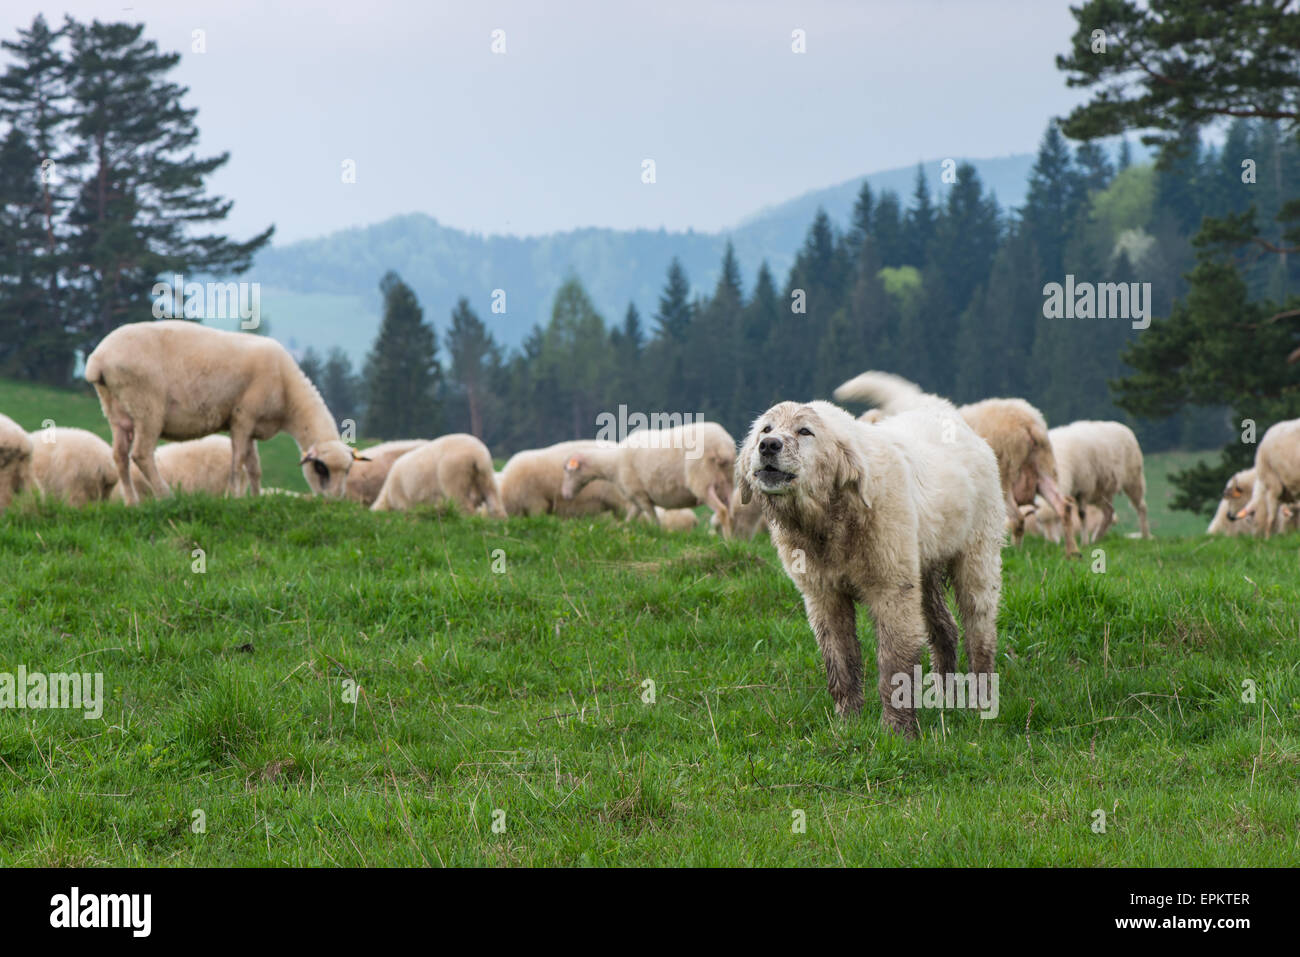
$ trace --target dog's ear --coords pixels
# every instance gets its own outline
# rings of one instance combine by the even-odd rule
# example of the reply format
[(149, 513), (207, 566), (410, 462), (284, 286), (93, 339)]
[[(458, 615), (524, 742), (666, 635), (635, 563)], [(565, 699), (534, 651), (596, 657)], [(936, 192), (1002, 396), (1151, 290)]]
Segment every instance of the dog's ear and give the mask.
[(755, 428), (751, 428), (735, 460), (733, 471), (736, 486), (739, 491), (741, 505), (748, 505), (752, 499), (753, 489), (749, 474), (750, 469), (749, 464), (752, 458), (752, 449), (755, 439)]
[(862, 452), (852, 444), (842, 441), (836, 441), (834, 454), (835, 460), (835, 472), (834, 479), (836, 487), (855, 485), (867, 509), (872, 507), (869, 485), (869, 470)]

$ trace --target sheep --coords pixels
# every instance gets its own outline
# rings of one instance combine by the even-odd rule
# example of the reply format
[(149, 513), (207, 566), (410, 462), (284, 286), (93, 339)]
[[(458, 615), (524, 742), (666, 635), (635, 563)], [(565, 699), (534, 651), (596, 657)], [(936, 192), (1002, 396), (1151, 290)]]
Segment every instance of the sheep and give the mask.
[[(1142, 451), (1132, 430), (1119, 422), (1083, 420), (1052, 429), (1049, 436), (1055, 454), (1060, 491), (1067, 500), (1067, 532), (1072, 526), (1081, 528), (1085, 542), (1096, 542), (1114, 523), (1113, 497), (1122, 490), (1129, 499), (1138, 515), (1141, 538), (1150, 538), (1145, 492)], [(1086, 511), (1093, 505), (1103, 511), (1103, 520), (1093, 533), (1088, 531)]]
[[(1024, 534), (1041, 537), (1052, 543), (1060, 544), (1063, 536), (1061, 516), (1039, 495), (1032, 504), (1019, 506), (1024, 520)], [(1085, 522), (1088, 535), (1095, 535), (1099, 533), (1104, 515), (1100, 509), (1091, 509), (1086, 512)]]
[[(732, 526), (732, 537), (738, 539), (752, 539), (760, 532), (768, 531), (767, 521), (757, 500), (752, 500), (748, 503), (742, 503), (738, 490), (733, 489), (729, 507)], [(721, 519), (715, 512), (710, 519), (710, 534), (716, 534), (721, 531)]]
[(1300, 494), (1300, 418), (1275, 423), (1266, 431), (1256, 451), (1255, 461), (1256, 481), (1249, 503), (1236, 514), (1237, 519), (1253, 516), (1255, 520), (1255, 536), (1269, 539), (1278, 529), (1282, 503), (1295, 502)]
[[(231, 441), (227, 435), (217, 434), (198, 439), (164, 444), (157, 447), (155, 457), (160, 475), (171, 490), (220, 496), (227, 491), (229, 465), (233, 452)], [(154, 497), (154, 490), (141, 471), (133, 463), (131, 473), (136, 492), (142, 497)], [(260, 458), (255, 442), (251, 445), (251, 456), (245, 464), (260, 473)], [(119, 481), (111, 497), (118, 501), (125, 501), (125, 493)]]
[(36, 486), (32, 468), (33, 444), (25, 431), (15, 421), (0, 413), (0, 513), (6, 510), (14, 495)]
[(655, 505), (656, 518), (659, 526), (670, 531), (690, 531), (698, 527), (698, 516), (692, 508), (666, 509)]
[(319, 394), (284, 347), (269, 337), (211, 329), (182, 319), (128, 323), (108, 333), (87, 359), (84, 376), (95, 388), (112, 430), (115, 462), (128, 505), (140, 501), (128, 466), (133, 460), (158, 495), (170, 496), (170, 488), (160, 475), (154, 454), (159, 438), (183, 440), (229, 431), (232, 447), (227, 488), (232, 494), (239, 488), (241, 471), (247, 471), (252, 494), (259, 495), (261, 475), (253, 443), (287, 431), (299, 446), (304, 477), (313, 493), (335, 498), (343, 496), (349, 470), (358, 453), (341, 441), (335, 422)]
[(723, 427), (713, 422), (698, 422), (667, 429), (644, 429), (634, 432), (614, 447), (598, 447), (576, 452), (565, 462), (561, 493), (562, 498), (570, 500), (595, 479), (612, 481), (640, 514), (657, 525), (659, 520), (654, 506), (673, 509), (707, 504), (720, 518), (724, 537), (731, 536), (730, 499), (735, 458), (735, 442)]
[(624, 516), (633, 510), (631, 504), (614, 483), (595, 479), (570, 500), (560, 494), (565, 462), (575, 453), (600, 446), (613, 447), (613, 443), (600, 443), (594, 440), (579, 440), (558, 443), (549, 447), (518, 452), (508, 460), (500, 474), (499, 485), (502, 502), (507, 514), (524, 516), (554, 514), (563, 517), (577, 517), (609, 512)]
[[(1001, 486), (1013, 543), (1019, 545), (1023, 538), (1024, 522), (1021, 506), (1032, 504), (1035, 494), (1043, 496), (1063, 519), (1071, 513), (1058, 486), (1056, 465), (1045, 419), (1040, 411), (1025, 400), (1017, 398), (991, 398), (959, 407), (958, 412), (968, 425), (990, 445), (998, 461)], [(834, 397), (840, 401), (871, 401), (871, 383), (879, 380), (860, 376), (844, 383), (835, 390)], [(890, 380), (901, 390), (920, 396), (920, 388), (906, 379), (890, 375)], [(862, 422), (877, 423), (886, 415), (881, 409), (872, 409), (859, 417)], [(1067, 557), (1077, 555), (1079, 549), (1068, 526), (1065, 544)]]
[(371, 508), (374, 511), (405, 510), (419, 504), (436, 502), (444, 498), (450, 499), (469, 514), (483, 504), (490, 516), (501, 518), (507, 517), (497, 490), (491, 455), (487, 447), (472, 435), (456, 433), (443, 436), (406, 453), (394, 462)]
[[(1230, 536), (1254, 535), (1256, 531), (1255, 517), (1252, 513), (1238, 519), (1237, 512), (1251, 499), (1256, 483), (1256, 469), (1252, 468), (1235, 473), (1227, 483), (1213, 519), (1207, 529), (1206, 534)], [(1300, 529), (1300, 510), (1291, 505), (1281, 505), (1275, 532), (1284, 533)]]
[(43, 495), (63, 501), (74, 507), (108, 499), (119, 482), (111, 447), (99, 436), (80, 428), (50, 427), (29, 434), (33, 446), (32, 467), (36, 485)]
[(362, 454), (367, 461), (355, 461), (348, 475), (345, 494), (348, 499), (368, 507), (374, 503), (393, 464), (405, 454), (427, 444), (427, 439), (390, 441), (364, 449)]

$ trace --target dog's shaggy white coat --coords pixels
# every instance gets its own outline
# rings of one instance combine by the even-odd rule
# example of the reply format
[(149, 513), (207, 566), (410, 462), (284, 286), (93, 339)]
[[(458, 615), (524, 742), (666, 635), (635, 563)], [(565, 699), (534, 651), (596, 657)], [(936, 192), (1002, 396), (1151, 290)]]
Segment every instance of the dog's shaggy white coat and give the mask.
[(1005, 515), (997, 461), (993, 452), (945, 399), (915, 392), (906, 381), (887, 374), (870, 373), (863, 384), (887, 416), (874, 424), (859, 422), (845, 410), (825, 401), (778, 403), (756, 420), (737, 458), (736, 479), (742, 503), (757, 495), (785, 570), (803, 594), (809, 620), (825, 662), (830, 692), (839, 715), (856, 715), (864, 705), (861, 651), (856, 631), (856, 602), (866, 602), (876, 622), (878, 683), (884, 722), (889, 728), (911, 737), (918, 730), (914, 708), (896, 703), (893, 691), (906, 686), (908, 703), (918, 701), (912, 670), (928, 640), (934, 669), (941, 674), (956, 673), (958, 628), (945, 600), (945, 583), (952, 583), (964, 628), (969, 671), (993, 674)]

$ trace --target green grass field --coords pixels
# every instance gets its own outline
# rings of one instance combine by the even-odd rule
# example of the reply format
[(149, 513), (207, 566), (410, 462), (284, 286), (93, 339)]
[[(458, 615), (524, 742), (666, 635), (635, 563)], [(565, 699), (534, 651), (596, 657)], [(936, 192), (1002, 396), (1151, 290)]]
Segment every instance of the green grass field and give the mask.
[[(0, 671), (102, 672), (106, 702), (98, 722), (75, 711), (0, 710), (0, 863), (10, 865), (502, 865), (506, 864), (1293, 865), (1300, 859), (1300, 609), (1295, 600), (1300, 538), (1264, 542), (1177, 537), (1152, 479), (1153, 540), (1104, 539), (1104, 572), (1091, 555), (1073, 563), (1041, 540), (1005, 552), (998, 717), (923, 710), (921, 741), (902, 742), (881, 731), (873, 694), (861, 721), (835, 719), (799, 597), (767, 542), (732, 542), (614, 522), (466, 518), (440, 509), (378, 516), (345, 503), (278, 497), (233, 501), (198, 497), (73, 511), (26, 498), (0, 518)], [(31, 427), (73, 411), (46, 413), (38, 395), (26, 406), (3, 386), (0, 409)], [(875, 641), (864, 616), (859, 630), (870, 661)], [(195, 572), (193, 549), (203, 549), (206, 571)], [(1242, 702), (1247, 679), (1258, 688), (1253, 703)]]

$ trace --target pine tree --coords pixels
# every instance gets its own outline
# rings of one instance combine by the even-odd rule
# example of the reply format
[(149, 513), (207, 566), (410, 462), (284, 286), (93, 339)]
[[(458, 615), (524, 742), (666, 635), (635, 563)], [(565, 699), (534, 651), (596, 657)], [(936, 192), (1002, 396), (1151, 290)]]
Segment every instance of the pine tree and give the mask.
[(913, 196), (913, 202), (903, 219), (901, 262), (921, 268), (925, 265), (937, 227), (937, 213), (934, 207), (923, 166), (918, 163)]
[(70, 241), (71, 323), (86, 350), (120, 323), (151, 318), (150, 291), (158, 275), (241, 272), (249, 266), (253, 254), (270, 240), (273, 227), (243, 243), (195, 230), (224, 220), (232, 204), (205, 193), (204, 181), (230, 159), (228, 153), (200, 159), (193, 152), (198, 139), (195, 110), (182, 105), (185, 89), (167, 79), (180, 56), (160, 52), (155, 42), (142, 39), (143, 25), (93, 22), (88, 25), (69, 20), (66, 27), (70, 39), (69, 92), (75, 150), (69, 159), (70, 183), (76, 190), (69, 221), (74, 233)]
[(864, 179), (859, 190), (852, 213), (851, 226), (846, 236), (846, 241), (852, 256), (856, 256), (863, 243), (872, 233), (872, 213), (874, 202), (873, 195), (869, 183)]
[(452, 313), (452, 325), (447, 334), (447, 346), (451, 361), (450, 379), (460, 387), (467, 407), (470, 433), (481, 440), (484, 436), (484, 411), (489, 399), (487, 388), (493, 369), (500, 361), (500, 349), (482, 322), (470, 307), (468, 299), (461, 297)]
[(872, 215), (871, 233), (883, 267), (893, 268), (906, 264), (908, 254), (904, 240), (901, 207), (898, 195), (891, 191), (883, 191)]
[(67, 196), (59, 169), (66, 159), (61, 143), (68, 118), (66, 100), (66, 66), (58, 45), (64, 31), (51, 30), (43, 16), (37, 16), (28, 30), (18, 30), (17, 40), (0, 43), (13, 61), (0, 79), (0, 117), (9, 127), (0, 157), (0, 199), (4, 220), (0, 227), (0, 276), (9, 277), (0, 291), (0, 367), (7, 375), (54, 385), (64, 385), (72, 372), (73, 340), (65, 326), (59, 282), (62, 253), (60, 219), (66, 210)]
[(366, 435), (393, 439), (437, 434), (439, 425), (438, 392), (442, 377), (437, 355), (437, 339), (433, 327), (424, 321), (423, 312), (414, 293), (395, 272), (390, 271), (381, 279), (380, 287), (384, 301), (382, 322), (365, 367)]
[(360, 386), (349, 356), (339, 347), (333, 347), (330, 352), (321, 371), (319, 391), (338, 423), (359, 422), (362, 416), (360, 405)]
[(322, 387), (324, 364), (319, 354), (314, 347), (309, 346), (298, 360), (299, 367), (303, 373), (316, 387), (320, 391)]
[(1044, 135), (1031, 174), (1022, 218), (1029, 237), (1035, 244), (1044, 275), (1052, 281), (1062, 282), (1065, 270), (1064, 262), (1066, 241), (1084, 195), (1080, 178), (1074, 167), (1068, 146), (1057, 124), (1050, 123)]

